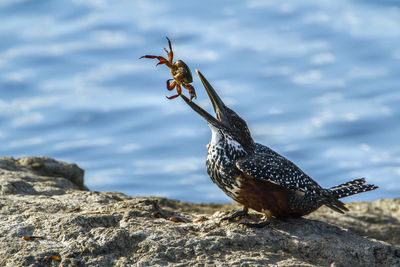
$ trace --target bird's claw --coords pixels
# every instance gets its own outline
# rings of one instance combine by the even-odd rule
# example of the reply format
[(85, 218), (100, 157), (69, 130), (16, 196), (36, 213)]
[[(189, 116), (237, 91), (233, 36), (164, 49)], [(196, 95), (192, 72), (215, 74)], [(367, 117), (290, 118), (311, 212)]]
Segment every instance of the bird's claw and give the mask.
[(231, 221), (232, 221), (236, 218), (238, 217), (242, 217), (248, 215), (248, 210), (246, 209), (242, 209), (244, 210), (237, 211), (232, 214), (228, 216), (226, 216), (220, 219), (218, 224), (221, 224), (221, 222), (226, 220)]
[(252, 228), (265, 228), (263, 227), (267, 226), (271, 224), (271, 221), (269, 220), (264, 221), (259, 223), (245, 223), (243, 222), (238, 224), (242, 225)]

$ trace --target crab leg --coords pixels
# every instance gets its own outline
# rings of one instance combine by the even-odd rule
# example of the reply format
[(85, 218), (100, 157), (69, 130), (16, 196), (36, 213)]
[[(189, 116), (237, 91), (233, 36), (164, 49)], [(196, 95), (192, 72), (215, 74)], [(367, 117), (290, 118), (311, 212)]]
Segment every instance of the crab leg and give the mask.
[(145, 55), (143, 56), (138, 59), (147, 58), (153, 59), (156, 58), (161, 62), (164, 61), (167, 61), (164, 57), (160, 56), (149, 55)]
[(168, 79), (167, 82), (167, 89), (171, 91), (172, 90), (176, 87), (177, 84), (176, 81), (173, 81), (170, 85), (170, 81), (174, 79)]
[(157, 66), (161, 64), (166, 64), (169, 68), (173, 68), (173, 66), (168, 60), (161, 56), (146, 55), (141, 57), (138, 59), (146, 58), (155, 59), (155, 58), (159, 60), (159, 61), (160, 62), (155, 65)]
[(190, 100), (194, 99), (192, 98), (197, 98), (194, 87), (191, 85), (186, 83), (182, 83), (182, 85), (184, 88), (189, 90)]
[(177, 94), (169, 97), (167, 96), (165, 96), (169, 99), (173, 99), (181, 95), (182, 93), (181, 86), (178, 84), (176, 84), (177, 92)]
[(167, 36), (166, 38), (168, 42), (170, 51), (168, 51), (164, 48), (165, 51), (168, 55), (168, 60), (172, 65), (173, 61), (173, 52), (171, 42), (169, 38)]

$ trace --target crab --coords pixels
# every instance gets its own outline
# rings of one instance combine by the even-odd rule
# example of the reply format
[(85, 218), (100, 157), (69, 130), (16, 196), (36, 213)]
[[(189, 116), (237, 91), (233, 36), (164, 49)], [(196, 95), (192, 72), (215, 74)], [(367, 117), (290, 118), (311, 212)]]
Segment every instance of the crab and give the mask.
[(191, 72), (188, 66), (181, 60), (173, 62), (173, 52), (171, 43), (170, 38), (166, 37), (169, 47), (170, 52), (165, 47), (164, 50), (168, 56), (168, 60), (161, 56), (147, 55), (140, 57), (140, 59), (145, 58), (156, 59), (160, 60), (156, 65), (156, 66), (164, 64), (170, 69), (171, 74), (173, 78), (166, 81), (166, 86), (169, 91), (172, 91), (176, 86), (177, 94), (166, 98), (173, 99), (181, 95), (182, 91), (181, 86), (188, 90), (189, 90), (190, 102), (193, 98), (197, 98), (194, 87), (190, 84), (193, 80)]

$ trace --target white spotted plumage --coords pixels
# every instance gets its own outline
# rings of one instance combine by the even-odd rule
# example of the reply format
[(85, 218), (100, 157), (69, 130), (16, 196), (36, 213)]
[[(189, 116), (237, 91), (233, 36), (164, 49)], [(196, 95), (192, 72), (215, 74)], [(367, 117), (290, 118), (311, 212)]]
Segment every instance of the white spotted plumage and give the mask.
[(235, 172), (234, 174), (235, 169), (234, 164), (238, 158), (243, 157), (246, 153), (242, 146), (230, 136), (225, 134), (221, 130), (210, 125), (212, 133), (212, 139), (208, 146), (208, 153), (206, 162), (207, 170), (213, 182), (219, 186), (227, 195), (234, 199), (237, 197), (238, 192), (241, 188), (240, 181), (234, 178)]

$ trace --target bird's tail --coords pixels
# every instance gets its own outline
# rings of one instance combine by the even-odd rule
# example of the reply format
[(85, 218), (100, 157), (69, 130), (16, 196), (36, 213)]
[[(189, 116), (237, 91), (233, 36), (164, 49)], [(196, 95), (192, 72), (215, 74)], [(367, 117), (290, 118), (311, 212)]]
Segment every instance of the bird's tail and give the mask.
[(379, 187), (371, 184), (365, 184), (365, 178), (360, 178), (362, 179), (357, 179), (328, 189), (332, 195), (338, 199), (356, 194), (373, 190), (378, 188)]

